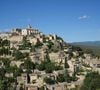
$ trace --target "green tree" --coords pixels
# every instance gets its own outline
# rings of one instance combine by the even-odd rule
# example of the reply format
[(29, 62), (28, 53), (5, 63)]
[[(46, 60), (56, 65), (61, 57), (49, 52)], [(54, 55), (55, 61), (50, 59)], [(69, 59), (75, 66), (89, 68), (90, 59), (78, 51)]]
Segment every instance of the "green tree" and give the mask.
[(3, 79), (6, 72), (5, 68), (0, 68), (0, 80), (2, 80)]
[(36, 49), (37, 48), (38, 48), (42, 46), (43, 44), (43, 42), (42, 44), (38, 38), (37, 41), (36, 45), (34, 45)]
[(2, 46), (10, 46), (10, 41), (6, 39), (4, 40), (2, 40)]
[(24, 68), (28, 70), (34, 70), (35, 69), (35, 65), (30, 59), (29, 57), (28, 59), (24, 61)]
[(24, 54), (17, 50), (16, 51), (14, 54), (16, 60), (24, 59)]
[(43, 62), (40, 64), (36, 65), (36, 68), (41, 71), (45, 70), (45, 64)]
[(53, 79), (49, 77), (45, 77), (44, 79), (44, 83), (45, 81), (46, 83), (51, 85), (56, 83), (55, 79)]
[(28, 58), (29, 57), (29, 53), (26, 52), (22, 54), (25, 56), (23, 57)]
[(67, 69), (65, 69), (64, 72), (64, 77), (66, 82), (70, 83), (71, 82), (71, 78)]
[[(15, 82), (15, 80), (11, 78), (6, 78), (6, 77), (2, 80), (0, 80), (0, 90), (12, 90), (11, 87), (12, 89), (12, 85), (11, 84)], [(14, 90), (14, 89), (13, 88), (13, 90)]]
[(54, 63), (50, 62), (51, 63), (47, 63), (45, 66), (45, 69), (46, 73), (52, 73), (55, 68)]
[(57, 70), (55, 71), (59, 70), (63, 70), (63, 67), (59, 65), (55, 65), (54, 70)]
[(54, 44), (53, 42), (49, 41), (46, 42), (49, 49), (51, 49)]
[(33, 52), (35, 51), (35, 47), (36, 46), (32, 45), (30, 51)]
[(11, 55), (11, 50), (10, 52), (9, 48), (2, 47), (0, 50), (0, 55)]
[(20, 76), (21, 74), (22, 72), (23, 74), (23, 70), (22, 69), (17, 67), (18, 66), (10, 66), (7, 68), (5, 68), (7, 73), (13, 73), (14, 77)]
[(57, 81), (60, 82), (65, 82), (65, 79), (64, 74), (59, 74), (57, 77)]
[(64, 64), (65, 68), (69, 68), (69, 66), (67, 62), (67, 56), (65, 59), (65, 64), (64, 62), (65, 66)]
[(100, 90), (100, 75), (96, 72), (91, 72), (93, 73), (89, 73), (87, 74), (83, 84), (81, 88), (79, 89), (82, 90)]
[(10, 62), (11, 62), (9, 58), (3, 58), (1, 59), (3, 63), (3, 65), (6, 67), (4, 68), (8, 68), (10, 66)]

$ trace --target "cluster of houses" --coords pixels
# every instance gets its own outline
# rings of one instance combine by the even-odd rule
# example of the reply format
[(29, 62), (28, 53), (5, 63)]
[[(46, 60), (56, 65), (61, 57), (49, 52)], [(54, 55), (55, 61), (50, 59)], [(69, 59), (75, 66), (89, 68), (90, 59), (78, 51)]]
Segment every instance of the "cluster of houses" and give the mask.
[(50, 35), (46, 36), (41, 32), (38, 31), (38, 29), (33, 29), (29, 24), (28, 27), (24, 28), (20, 29), (22, 28), (15, 28), (10, 31), (12, 32), (6, 32), (0, 33), (0, 37), (3, 39), (6, 39), (10, 41), (11, 43), (10, 44), (10, 48), (15, 47), (17, 48), (19, 44), (20, 45), (22, 43), (24, 35), (25, 36), (27, 36), (27, 40), (30, 40), (28, 41), (34, 45), (35, 45), (39, 40), (42, 44), (45, 38), (46, 40), (47, 41), (52, 40), (56, 40), (57, 36), (58, 35)]
[[(34, 73), (28, 75), (24, 73), (21, 76), (17, 77), (17, 80), (18, 84), (16, 88), (18, 89), (16, 90), (20, 90), (19, 88), (22, 86), (26, 90), (39, 90), (43, 85), (44, 89), (45, 90), (47, 90), (48, 87), (48, 90), (66, 90), (66, 88), (71, 88), (75, 88), (75, 85), (77, 85), (77, 82), (75, 83), (60, 83), (53, 85), (48, 85), (43, 81), (44, 77), (49, 77), (56, 78), (59, 73), (64, 73), (64, 70), (54, 71), (54, 72), (50, 74), (46, 74), (45, 71), (34, 70)], [(68, 70), (70, 75), (72, 75), (75, 69), (75, 67), (83, 68), (84, 70), (85, 66), (84, 67), (83, 64), (88, 65), (90, 66), (85, 68), (87, 69), (97, 71), (99, 71), (100, 73), (100, 62), (98, 58), (91, 58), (91, 55), (89, 54), (84, 54), (84, 56), (85, 58), (80, 57), (76, 59), (76, 58), (75, 58), (68, 59), (69, 55), (70, 54), (65, 54), (69, 52), (70, 52), (76, 57), (79, 55), (78, 51), (72, 51), (72, 48), (70, 47), (66, 47), (65, 45), (64, 49), (58, 52), (51, 52), (48, 54), (50, 58), (53, 62), (59, 63), (63, 63), (62, 64), (64, 68), (64, 64), (67, 56), (67, 60), (69, 67), (69, 69)], [(23, 37), (27, 36), (27, 41), (28, 41), (35, 46), (38, 41), (42, 43), (45, 41), (52, 41), (56, 43), (57, 39), (57, 35), (49, 35), (47, 36), (40, 32), (36, 29), (33, 29), (29, 24), (28, 27), (23, 29), (20, 28), (16, 28), (12, 29), (12, 31), (8, 33), (0, 33), (0, 37), (3, 39), (6, 39), (10, 41), (10, 48), (16, 47), (14, 48), (18, 49), (19, 47), (19, 45), (21, 45), (23, 41)], [(48, 47), (44, 44), (42, 48), (39, 49), (35, 52), (30, 53), (30, 51), (31, 50), (19, 50), (23, 53), (24, 52), (28, 52), (30, 57), (32, 61), (33, 62), (38, 63), (42, 62), (39, 60), (44, 60), (44, 58), (47, 54), (46, 52), (47, 48)], [(13, 61), (12, 60), (11, 65), (17, 65), (17, 67), (21, 67), (19, 66), (24, 62), (22, 61)], [(80, 81), (77, 81), (79, 82), (83, 79), (80, 75)], [(60, 38), (60, 43), (63, 42)], [(12, 76), (12, 75), (13, 74), (9, 75)], [(7, 75), (8, 77), (10, 76), (8, 75)]]

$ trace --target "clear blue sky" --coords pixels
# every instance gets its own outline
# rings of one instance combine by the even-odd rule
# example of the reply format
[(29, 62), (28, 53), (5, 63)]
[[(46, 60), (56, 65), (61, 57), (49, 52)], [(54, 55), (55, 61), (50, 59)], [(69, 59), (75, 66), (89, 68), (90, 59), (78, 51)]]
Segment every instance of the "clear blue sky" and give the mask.
[(31, 24), (34, 28), (38, 28), (41, 31), (46, 34), (57, 34), (62, 37), (63, 37), (66, 42), (87, 41), (91, 41), (100, 40), (100, 0), (0, 0), (0, 30), (2, 31), (6, 31), (12, 28), (17, 27), (25, 27), (28, 25), (26, 24)]

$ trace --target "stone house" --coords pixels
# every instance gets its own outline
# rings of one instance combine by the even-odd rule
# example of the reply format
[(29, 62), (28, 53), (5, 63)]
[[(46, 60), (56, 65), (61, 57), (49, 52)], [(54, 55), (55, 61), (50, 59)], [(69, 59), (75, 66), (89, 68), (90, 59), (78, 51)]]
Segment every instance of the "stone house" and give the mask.
[(51, 59), (54, 63), (55, 62), (59, 63), (59, 53), (57, 53), (51, 52), (53, 53), (49, 53), (50, 61)]
[(25, 90), (38, 90), (38, 87), (32, 84), (28, 84), (25, 86)]
[(15, 28), (14, 29), (13, 28), (11, 32), (12, 34), (21, 35), (21, 28)]
[(33, 29), (29, 24), (28, 27), (24, 29), (22, 29), (22, 35), (24, 36), (28, 36), (32, 35), (39, 34), (39, 31), (37, 29)]
[(0, 37), (4, 40), (4, 39), (8, 39), (11, 35), (11, 33), (5, 32), (4, 33), (0, 33)]
[(7, 73), (6, 72), (5, 77), (13, 77), (13, 73)]
[(38, 78), (37, 74), (33, 74), (35, 73), (29, 75), (30, 77), (30, 82), (31, 84), (34, 83), (32, 84), (36, 83), (36, 81)]
[(21, 74), (21, 76), (18, 76), (17, 79), (18, 85), (22, 85), (20, 84), (26, 85), (28, 83), (28, 79), (27, 74)]
[(23, 65), (24, 61), (11, 61), (10, 65), (12, 66), (16, 66), (15, 65), (19, 68), (22, 63)]
[(15, 42), (19, 43), (22, 42), (23, 38), (23, 36), (21, 35), (13, 35), (15, 36), (11, 36), (7, 39), (11, 42)]

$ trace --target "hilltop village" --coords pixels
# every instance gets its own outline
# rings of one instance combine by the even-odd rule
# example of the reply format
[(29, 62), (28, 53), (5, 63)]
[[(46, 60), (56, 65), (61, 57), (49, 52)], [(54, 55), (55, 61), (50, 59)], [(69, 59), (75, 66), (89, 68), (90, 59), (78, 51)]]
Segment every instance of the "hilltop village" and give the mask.
[(15, 28), (10, 31), (11, 32), (6, 32), (0, 33), (0, 90), (80, 90), (75, 88), (80, 88), (84, 80), (87, 73), (91, 72), (96, 71), (99, 73), (100, 73), (100, 59), (90, 53), (84, 52), (83, 51), (80, 47), (76, 47), (66, 43), (62, 38), (56, 35), (46, 35), (41, 32), (37, 29), (32, 28), (29, 24), (27, 28)]

